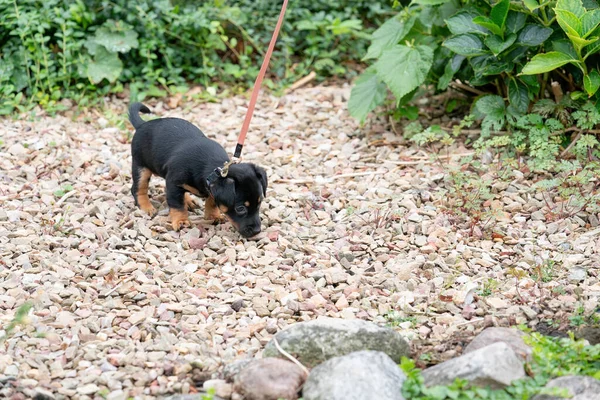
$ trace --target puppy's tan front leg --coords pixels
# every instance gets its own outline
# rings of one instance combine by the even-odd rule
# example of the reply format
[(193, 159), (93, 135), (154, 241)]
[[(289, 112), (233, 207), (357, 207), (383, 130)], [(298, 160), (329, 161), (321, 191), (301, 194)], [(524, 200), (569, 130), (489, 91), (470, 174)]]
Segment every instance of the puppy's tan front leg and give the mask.
[(190, 193), (186, 192), (184, 196), (184, 204), (187, 210), (191, 211), (199, 207), (199, 206), (196, 200), (192, 197)]
[(204, 220), (212, 220), (218, 223), (225, 221), (222, 215), (220, 210), (217, 206), (213, 197), (212, 196), (205, 199), (205, 205)]
[(182, 210), (174, 209), (170, 209), (169, 213), (173, 230), (178, 231), (182, 228), (190, 226), (190, 222), (188, 218), (188, 213), (187, 209)]

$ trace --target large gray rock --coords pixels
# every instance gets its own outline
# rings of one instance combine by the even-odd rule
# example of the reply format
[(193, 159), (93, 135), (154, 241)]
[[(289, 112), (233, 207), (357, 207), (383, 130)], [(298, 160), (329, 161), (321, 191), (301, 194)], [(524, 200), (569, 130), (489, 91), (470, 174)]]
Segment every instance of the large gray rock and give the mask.
[(500, 389), (510, 385), (512, 381), (525, 377), (525, 373), (522, 359), (516, 355), (510, 346), (502, 342), (498, 342), (429, 368), (423, 371), (424, 384), (427, 386), (444, 385), (452, 383), (457, 378), (468, 380), (472, 385), (483, 387), (489, 386), (495, 389)]
[(314, 368), (311, 372), (304, 386), (302, 394), (304, 400), (364, 400), (368, 399), (389, 400), (404, 400), (401, 391), (406, 376), (392, 359), (384, 353), (376, 351), (359, 351), (344, 356), (332, 358)]
[(234, 390), (237, 395), (246, 400), (276, 400), (280, 399), (291, 400), (296, 400), (299, 391), (306, 378), (306, 373), (298, 366), (290, 361), (284, 360), (277, 358), (267, 358), (252, 361), (237, 374), (234, 379)]
[(333, 357), (339, 357), (356, 351), (365, 350), (382, 351), (398, 364), (402, 357), (409, 355), (409, 344), (402, 336), (390, 328), (382, 327), (366, 321), (358, 320), (346, 320), (330, 318), (322, 318), (312, 321), (297, 323), (284, 330), (277, 333), (274, 338), (268, 343), (263, 352), (263, 357), (282, 357), (273, 340), (277, 340), (282, 349), (293, 355), (304, 365), (311, 368)]
[[(591, 377), (585, 376), (564, 376), (552, 380), (546, 384), (545, 388), (563, 388), (569, 391), (570, 400), (600, 400), (600, 381)], [(536, 395), (532, 400), (564, 400), (564, 397), (542, 394), (544, 395)]]
[(513, 328), (495, 327), (491, 327), (484, 330), (471, 341), (464, 351), (465, 354), (488, 346), (498, 342), (503, 342), (510, 346), (517, 355), (525, 359), (531, 358), (532, 353), (532, 349), (524, 342), (523, 338), (525, 335), (522, 331)]

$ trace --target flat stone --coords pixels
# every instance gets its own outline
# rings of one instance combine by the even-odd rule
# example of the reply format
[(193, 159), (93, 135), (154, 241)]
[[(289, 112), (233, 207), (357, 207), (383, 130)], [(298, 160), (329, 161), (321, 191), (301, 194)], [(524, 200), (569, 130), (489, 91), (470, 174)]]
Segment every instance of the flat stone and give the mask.
[(282, 357), (275, 345), (273, 340), (277, 340), (282, 349), (293, 355), (304, 365), (311, 368), (333, 357), (339, 357), (356, 351), (365, 350), (381, 351), (389, 356), (395, 362), (400, 363), (402, 356), (408, 356), (410, 352), (408, 342), (398, 333), (389, 327), (381, 327), (370, 322), (359, 320), (350, 320), (330, 318), (321, 318), (311, 321), (297, 323), (276, 334), (273, 339), (268, 343), (263, 351), (263, 357)]
[(472, 352), (488, 346), (495, 343), (502, 342), (507, 344), (519, 356), (525, 359), (529, 359), (532, 354), (532, 349), (524, 342), (523, 338), (525, 335), (522, 331), (513, 328), (495, 327), (491, 327), (484, 330), (469, 343), (464, 350), (464, 354)]
[(88, 384), (77, 387), (77, 393), (81, 394), (82, 395), (88, 395), (95, 394), (99, 391), (99, 387), (93, 383), (89, 383), (91, 384)]
[(572, 268), (571, 267), (569, 274), (569, 280), (573, 281), (577, 281), (579, 282), (584, 281), (587, 276), (587, 272), (585, 268), (576, 266)]
[(423, 375), (425, 386), (446, 385), (451, 383), (457, 378), (467, 380), (471, 385), (483, 387), (489, 386), (494, 389), (500, 389), (510, 385), (512, 381), (520, 379), (525, 377), (523, 362), (515, 353), (509, 345), (502, 342), (498, 342), (447, 361), (424, 370)]
[(402, 387), (406, 377), (402, 371), (390, 357), (380, 351), (358, 351), (339, 357), (334, 357), (315, 367), (311, 372), (303, 388), (303, 400), (362, 400), (369, 399), (404, 400), (402, 393)]
[[(568, 390), (570, 400), (596, 400), (600, 399), (600, 380), (587, 376), (561, 376), (563, 377), (556, 378), (547, 383), (545, 387), (548, 388), (563, 388)], [(531, 400), (563, 400), (565, 397), (553, 396), (554, 395), (540, 394), (542, 395), (537, 395)]]
[(235, 376), (234, 383), (234, 391), (243, 398), (249, 400), (276, 400), (280, 399), (295, 400), (298, 398), (298, 392), (302, 386), (306, 378), (305, 372), (298, 366), (290, 361), (277, 358), (264, 358), (266, 359), (253, 360)]

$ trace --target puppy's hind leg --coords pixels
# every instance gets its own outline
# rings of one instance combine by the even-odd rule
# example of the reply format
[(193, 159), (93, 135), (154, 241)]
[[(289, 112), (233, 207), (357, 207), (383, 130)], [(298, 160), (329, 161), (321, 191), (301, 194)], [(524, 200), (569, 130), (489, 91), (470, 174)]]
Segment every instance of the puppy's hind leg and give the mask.
[(151, 216), (156, 215), (156, 209), (152, 205), (148, 193), (149, 182), (152, 175), (152, 172), (148, 169), (143, 167), (139, 167), (135, 162), (132, 167), (132, 174), (133, 182), (131, 192), (134, 198), (135, 203), (138, 207)]
[(167, 202), (169, 209), (169, 213), (173, 230), (178, 231), (185, 226), (190, 226), (190, 222), (188, 218), (188, 209), (185, 200), (186, 193), (184, 189), (167, 178), (166, 182)]

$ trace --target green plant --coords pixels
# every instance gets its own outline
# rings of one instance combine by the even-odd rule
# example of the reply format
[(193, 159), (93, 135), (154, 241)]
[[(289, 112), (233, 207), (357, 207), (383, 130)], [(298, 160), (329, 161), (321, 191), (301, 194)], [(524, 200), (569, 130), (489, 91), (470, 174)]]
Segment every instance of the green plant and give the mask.
[[(596, 2), (588, 2), (590, 8), (586, 9), (581, 0), (558, 0), (553, 9), (556, 21), (569, 40), (553, 46), (553, 51), (535, 55), (523, 68), (521, 74), (526, 75), (535, 75), (553, 71), (567, 64), (573, 65), (580, 69), (582, 76), (578, 77), (583, 80), (583, 87), (588, 97), (594, 96), (600, 87), (600, 73), (595, 69), (590, 69), (586, 62), (589, 57), (600, 52), (600, 11)], [(531, 12), (537, 9), (545, 10), (551, 2), (547, 1), (538, 5), (536, 0), (524, 2)], [(574, 92), (571, 97), (583, 97), (584, 93)], [(546, 18), (543, 22), (549, 24), (545, 11), (541, 15)]]
[(569, 161), (563, 160), (555, 165), (553, 178), (539, 180), (534, 186), (534, 189), (542, 194), (547, 207), (546, 217), (549, 221), (570, 217), (582, 211), (586, 211), (592, 213), (596, 213), (600, 211), (600, 164), (597, 162), (590, 162), (583, 166), (579, 161)]
[(73, 190), (73, 186), (70, 184), (64, 184), (61, 188), (57, 190), (53, 193), (56, 197), (60, 198), (66, 194), (67, 193)]
[[(409, 101), (426, 92), (424, 88), (444, 91), (451, 87), (477, 96), (472, 109), (472, 116), (481, 121), (481, 134), (476, 144), (479, 150), (490, 148), (504, 148), (518, 154), (530, 153), (540, 169), (546, 168), (549, 162), (567, 154), (580, 157), (585, 153), (588, 158), (599, 150), (594, 127), (600, 122), (598, 118), (600, 76), (597, 71), (597, 56), (600, 51), (600, 10), (596, 1), (589, 1), (584, 8), (580, 0), (539, 1), (433, 0), (414, 0), (408, 5), (403, 7), (372, 34), (370, 46), (363, 59), (372, 63), (355, 82), (349, 103), (349, 112), (361, 122), (378, 106), (384, 104), (390, 92), (394, 98), (394, 117), (415, 118), (415, 108)], [(552, 62), (558, 53), (564, 62)]]
[(396, 327), (405, 322), (409, 322), (411, 327), (415, 326), (417, 322), (416, 317), (412, 316), (400, 316), (396, 311), (392, 311), (385, 314), (384, 317), (387, 321), (387, 325), (391, 327)]
[(480, 296), (486, 297), (492, 295), (493, 293), (497, 288), (499, 284), (500, 283), (496, 280), (491, 278), (488, 278), (484, 283), (482, 288), (478, 292)]
[(539, 282), (542, 282), (546, 283), (551, 281), (554, 277), (556, 269), (556, 261), (548, 259), (541, 264), (536, 265), (534, 269), (532, 274), (532, 278)]
[(200, 400), (213, 400), (216, 393), (215, 389), (213, 388), (209, 388), (206, 394), (202, 394)]
[(576, 327), (583, 325), (586, 321), (585, 312), (585, 310), (583, 306), (578, 306), (575, 310), (573, 314), (568, 317), (571, 326)]
[(4, 329), (5, 335), (0, 337), (0, 343), (6, 340), (12, 333), (15, 328), (20, 325), (26, 325), (28, 322), (28, 318), (27, 316), (32, 308), (33, 304), (29, 302), (25, 302), (20, 306), (18, 307), (12, 320)]
[[(485, 203), (493, 198), (491, 191), (492, 181), (481, 180), (479, 171), (471, 171), (460, 168), (450, 167), (448, 175), (445, 178), (447, 190), (447, 197), (446, 207), (447, 211), (460, 219), (468, 223), (468, 233), (471, 237), (477, 228), (482, 231), (493, 226), (495, 219), (496, 211), (490, 207), (483, 207)], [(472, 163), (472, 167), (476, 167), (478, 163)], [(469, 161), (465, 160), (465, 166)]]
[[(23, 111), (34, 104), (39, 104), (52, 111), (67, 107), (59, 100), (68, 98), (85, 107), (111, 93), (123, 93), (128, 87), (130, 98), (138, 100), (151, 96), (160, 97), (187, 90), (190, 83), (200, 85), (214, 97), (218, 85), (246, 88), (253, 83), (271, 35), (279, 10), (279, 5), (267, 0), (213, 0), (209, 1), (143, 0), (133, 3), (122, 0), (76, 0), (69, 2), (57, 0), (0, 0), (0, 101), (0, 114), (7, 114), (16, 110)], [(277, 84), (270, 78), (264, 83), (271, 88), (288, 84), (314, 70), (321, 76), (350, 74), (368, 43), (367, 35), (378, 22), (389, 15), (392, 5), (364, 0), (344, 0), (333, 3), (325, 0), (296, 1), (289, 9), (269, 70), (270, 77), (279, 79)]]
[(415, 400), (466, 400), (477, 399), (500, 400), (528, 399), (537, 394), (545, 394), (557, 396), (565, 396), (568, 392), (558, 389), (548, 389), (543, 386), (551, 379), (559, 376), (570, 375), (585, 375), (600, 378), (600, 345), (591, 346), (585, 345), (584, 341), (576, 341), (572, 335), (567, 338), (554, 338), (543, 336), (537, 333), (529, 333), (526, 337), (526, 341), (532, 349), (533, 353), (532, 360), (527, 367), (532, 376), (512, 382), (508, 387), (500, 390), (470, 386), (467, 381), (459, 379), (448, 385), (425, 387), (421, 371), (415, 367), (415, 363), (411, 359), (403, 358), (400, 365), (407, 377), (403, 385), (402, 391), (403, 397)]

